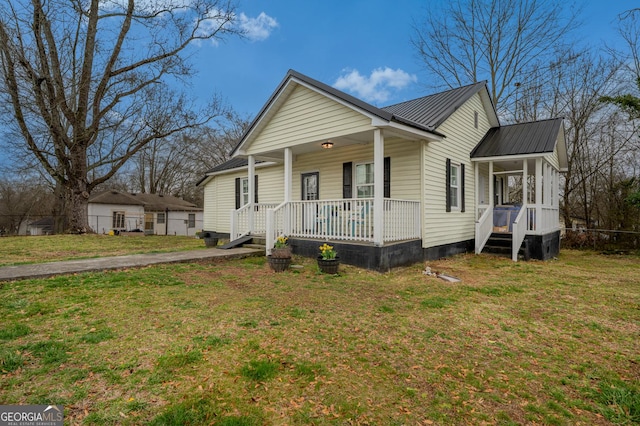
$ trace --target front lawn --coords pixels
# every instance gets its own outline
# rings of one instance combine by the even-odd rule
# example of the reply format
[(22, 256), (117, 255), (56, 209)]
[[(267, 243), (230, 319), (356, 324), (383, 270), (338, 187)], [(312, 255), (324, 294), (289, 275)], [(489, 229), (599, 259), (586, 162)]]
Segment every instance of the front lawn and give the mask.
[(7, 237), (0, 238), (0, 266), (40, 262), (48, 262), (75, 259), (145, 253), (180, 251), (205, 248), (204, 241), (193, 237), (177, 236), (113, 236), (93, 234), (85, 235), (55, 235), (51, 236)]
[(344, 266), (339, 276), (321, 275), (311, 260), (295, 258), (305, 268), (277, 274), (270, 271), (263, 257), (210, 263), (179, 264), (0, 284), (0, 400), (4, 404), (64, 404), (66, 421), (88, 424), (342, 425), (347, 424), (628, 424), (640, 421), (640, 258), (564, 250), (558, 261), (514, 263), (507, 259), (470, 255), (429, 263), (430, 268), (463, 279), (458, 284), (423, 275), (424, 264), (382, 274)]

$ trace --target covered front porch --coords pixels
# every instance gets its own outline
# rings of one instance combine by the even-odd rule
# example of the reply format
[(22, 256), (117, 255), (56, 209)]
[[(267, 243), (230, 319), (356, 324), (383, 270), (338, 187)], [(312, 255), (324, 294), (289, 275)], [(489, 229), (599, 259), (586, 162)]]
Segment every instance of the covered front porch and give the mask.
[[(393, 147), (388, 148), (385, 158), (385, 134), (389, 134), (396, 142), (404, 136), (401, 131), (385, 131), (379, 127), (369, 131), (332, 138), (328, 149), (326, 139), (320, 139), (308, 144), (289, 147), (255, 156), (247, 154), (246, 205), (232, 211), (230, 218), (231, 240), (250, 234), (261, 234), (266, 236), (267, 255), (278, 236), (325, 241), (339, 241), (366, 244), (376, 247), (399, 241), (418, 240), (422, 239), (422, 207), (420, 201), (390, 197), (390, 152), (395, 152)], [(282, 202), (255, 202), (255, 192), (256, 157), (263, 161), (270, 161), (280, 164), (283, 171), (280, 186), (283, 190)], [(312, 172), (307, 172), (304, 166), (298, 166), (293, 159), (307, 159), (314, 158)], [(322, 199), (321, 192), (329, 194), (343, 193), (343, 198)], [(414, 153), (420, 153), (419, 142), (412, 140), (403, 143), (412, 144)], [(414, 180), (415, 187), (412, 191), (418, 196), (420, 184)], [(342, 170), (342, 178), (337, 180), (335, 176), (337, 170)], [(320, 190), (322, 180), (324, 191)]]

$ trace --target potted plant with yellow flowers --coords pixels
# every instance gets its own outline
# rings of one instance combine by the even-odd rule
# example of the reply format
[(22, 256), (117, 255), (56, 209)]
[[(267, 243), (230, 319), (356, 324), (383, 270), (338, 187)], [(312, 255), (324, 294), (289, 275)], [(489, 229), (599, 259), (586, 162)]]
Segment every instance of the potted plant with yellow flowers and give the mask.
[(325, 243), (319, 247), (320, 253), (317, 259), (318, 266), (321, 272), (331, 274), (338, 274), (339, 260), (336, 250), (334, 250), (334, 247)]
[(271, 250), (271, 253), (268, 257), (268, 261), (271, 268), (276, 272), (282, 272), (288, 268), (291, 263), (291, 248), (288, 244), (288, 238), (284, 236), (280, 236), (275, 240), (274, 246)]

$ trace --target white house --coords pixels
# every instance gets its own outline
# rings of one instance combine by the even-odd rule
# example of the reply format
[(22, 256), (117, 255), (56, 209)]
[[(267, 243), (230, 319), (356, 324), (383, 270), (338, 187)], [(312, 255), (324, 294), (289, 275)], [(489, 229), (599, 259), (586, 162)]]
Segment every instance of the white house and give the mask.
[(127, 193), (111, 190), (91, 195), (89, 200), (88, 209), (89, 224), (96, 233), (107, 233), (112, 230), (121, 231), (143, 230), (145, 234), (164, 235), (177, 235), (194, 236), (203, 226), (203, 209), (199, 208), (194, 204), (173, 196), (141, 193)]
[(501, 127), (485, 82), (478, 83), (382, 108), (376, 107), (295, 71), (289, 71), (233, 151), (231, 160), (208, 171), (200, 182), (205, 192), (204, 229), (229, 236), (232, 240), (244, 235), (266, 235), (268, 248), (279, 234), (288, 236), (296, 253), (315, 257), (319, 242), (329, 241), (336, 246), (344, 262), (379, 270), (426, 259), (438, 258), (465, 251), (484, 251), (493, 234), (491, 246), (508, 244), (508, 253), (516, 261), (523, 246), (525, 257), (548, 259), (559, 251), (559, 173), (566, 169), (567, 161), (562, 118)]

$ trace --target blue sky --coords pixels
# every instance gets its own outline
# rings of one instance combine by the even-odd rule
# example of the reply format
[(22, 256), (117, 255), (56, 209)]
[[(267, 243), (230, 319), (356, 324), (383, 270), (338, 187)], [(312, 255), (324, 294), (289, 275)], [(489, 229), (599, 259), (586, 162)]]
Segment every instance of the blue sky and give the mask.
[[(352, 94), (376, 105), (387, 105), (431, 93), (434, 82), (428, 81), (411, 45), (412, 24), (424, 14), (426, 0), (335, 0), (313, 1), (277, 0), (244, 0), (239, 5), (238, 12), (251, 36), (247, 39), (232, 38), (216, 45), (208, 44), (200, 46), (194, 62), (199, 74), (194, 80), (194, 96), (206, 98), (210, 93), (217, 92), (237, 111), (253, 117), (268, 99), (288, 70), (293, 69)], [(619, 13), (640, 5), (634, 0), (586, 0), (582, 19), (585, 25), (578, 35), (593, 45), (601, 46), (604, 40), (611, 45), (619, 41), (615, 35), (614, 21)]]

